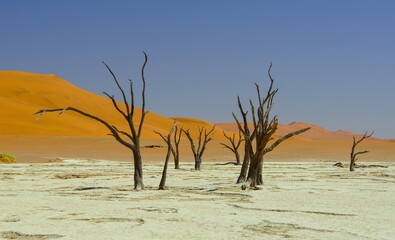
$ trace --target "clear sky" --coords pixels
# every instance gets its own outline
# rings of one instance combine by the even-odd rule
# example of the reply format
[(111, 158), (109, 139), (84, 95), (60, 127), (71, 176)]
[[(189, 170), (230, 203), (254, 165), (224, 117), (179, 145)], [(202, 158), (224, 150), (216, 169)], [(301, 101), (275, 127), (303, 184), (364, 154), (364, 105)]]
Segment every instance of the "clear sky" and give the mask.
[(267, 84), (267, 68), (273, 63), (272, 73), (280, 90), (275, 101), (275, 111), (278, 115), (281, 123), (287, 124), (294, 121), (300, 121), (316, 124), (331, 130), (344, 129), (359, 133), (375, 129), (375, 135), (384, 138), (395, 138), (395, 1), (391, 0), (278, 0), (264, 1), (202, 0), (196, 1), (178, 0), (117, 1), (97, 0), (0, 0), (0, 69), (55, 74), (82, 88), (99, 94), (103, 91), (118, 94), (101, 61), (106, 61), (125, 84), (129, 78), (134, 79), (139, 92), (139, 74), (143, 59), (143, 50), (149, 54), (149, 62), (146, 70), (147, 84), (147, 105), (151, 111), (167, 116), (185, 116), (198, 118), (212, 122), (233, 122), (231, 111), (237, 111), (236, 98), (239, 94), (247, 107), (247, 99), (256, 98), (254, 83), (259, 83), (263, 89)]

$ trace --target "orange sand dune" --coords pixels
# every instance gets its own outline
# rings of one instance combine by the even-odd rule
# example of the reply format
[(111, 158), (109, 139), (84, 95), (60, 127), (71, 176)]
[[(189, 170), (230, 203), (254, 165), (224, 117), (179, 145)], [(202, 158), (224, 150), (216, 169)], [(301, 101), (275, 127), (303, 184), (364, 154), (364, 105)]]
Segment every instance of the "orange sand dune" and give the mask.
[[(342, 130), (333, 131), (333, 132), (319, 126), (311, 124), (300, 122), (294, 122), (287, 125), (279, 124), (279, 127), (276, 133), (277, 134), (282, 136), (290, 132), (298, 130), (303, 128), (310, 127), (311, 129), (298, 137), (321, 140), (352, 140), (352, 136), (362, 136), (359, 134), (354, 134), (354, 133)], [(234, 132), (238, 132), (237, 123), (218, 123), (217, 126), (227, 131)], [(251, 130), (253, 127), (252, 123), (248, 123)]]
[[(283, 143), (272, 152), (267, 155), (267, 159), (272, 160), (277, 160), (298, 161), (303, 160), (307, 161), (312, 160), (339, 161), (348, 161), (352, 143), (352, 136), (360, 137), (361, 135), (352, 133), (347, 131), (340, 130), (332, 132), (319, 126), (299, 122), (295, 122), (287, 125), (282, 125), (280, 124), (276, 134), (281, 136), (293, 131), (307, 127), (311, 127), (310, 130), (302, 134), (291, 138)], [(358, 146), (358, 149), (363, 150), (369, 150), (369, 153), (360, 157), (360, 161), (395, 161), (395, 140), (385, 140), (374, 138), (369, 138)], [(216, 125), (230, 132), (237, 132), (238, 130), (236, 123), (219, 123)], [(252, 124), (249, 124), (250, 128), (252, 129)]]
[[(79, 88), (56, 76), (12, 71), (0, 71), (0, 150), (15, 154), (18, 162), (41, 162), (54, 161), (57, 157), (78, 158), (107, 159), (125, 161), (130, 161), (131, 156), (130, 151), (109, 137), (107, 128), (95, 121), (72, 112), (66, 112), (60, 116), (55, 113), (47, 113), (36, 122), (37, 116), (32, 114), (40, 109), (47, 108), (58, 108), (73, 106), (97, 116), (117, 126), (122, 130), (127, 129), (125, 122), (114, 108), (110, 100), (105, 97), (94, 94)], [(299, 136), (294, 137), (280, 145), (277, 149), (266, 156), (266, 161), (347, 161), (352, 140), (352, 133), (344, 131), (332, 132), (318, 126), (302, 123), (293, 123), (288, 125), (281, 125), (276, 134), (281, 135), (297, 129), (309, 126), (311, 130)], [(197, 119), (187, 118), (169, 118), (153, 113), (149, 113), (144, 124), (142, 135), (142, 145), (164, 145), (162, 140), (155, 134), (154, 130), (166, 135), (176, 119), (178, 126), (184, 129), (190, 129), (192, 135), (196, 137), (199, 128), (211, 129), (213, 125)], [(236, 123), (222, 123), (216, 125), (214, 141), (210, 143), (205, 154), (205, 161), (233, 161), (234, 156), (230, 151), (222, 147), (219, 143), (227, 141), (223, 136), (223, 131), (237, 132)], [(395, 161), (395, 140), (368, 139), (361, 148), (372, 152), (361, 157), (361, 161)], [(142, 154), (146, 161), (163, 161), (166, 149), (164, 147), (155, 149), (143, 148)], [(184, 135), (181, 144), (182, 161), (193, 161), (189, 143)], [(137, 108), (135, 120), (138, 121), (142, 112)], [(121, 103), (120, 108), (125, 108)]]
[[(64, 80), (52, 74), (40, 74), (11, 71), (0, 71), (0, 135), (24, 135), (47, 136), (77, 136), (100, 137), (105, 136), (109, 132), (106, 127), (95, 121), (72, 112), (66, 112), (60, 116), (56, 113), (47, 113), (36, 122), (37, 115), (32, 114), (40, 109), (49, 108), (60, 108), (69, 106), (73, 106), (105, 120), (121, 129), (127, 129), (124, 119), (120, 115), (114, 108), (111, 102), (108, 98), (97, 95), (79, 88)], [(158, 139), (158, 137), (153, 130), (166, 134), (173, 125), (173, 119), (167, 118), (151, 112), (146, 117), (142, 134), (142, 138), (149, 139)], [(192, 133), (197, 133), (197, 124), (187, 125), (191, 122), (186, 121), (180, 122), (180, 126), (186, 129), (190, 127)], [(141, 110), (136, 108), (136, 112), (135, 121), (138, 122), (141, 116)], [(201, 122), (207, 128), (209, 124)], [(123, 104), (120, 104), (121, 108), (125, 108)]]

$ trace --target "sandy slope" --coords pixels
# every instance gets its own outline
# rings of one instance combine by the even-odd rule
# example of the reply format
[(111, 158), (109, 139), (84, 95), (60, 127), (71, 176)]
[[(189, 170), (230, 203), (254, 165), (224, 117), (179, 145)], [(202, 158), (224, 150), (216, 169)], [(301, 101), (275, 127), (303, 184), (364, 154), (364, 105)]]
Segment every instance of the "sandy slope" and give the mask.
[[(267, 155), (269, 160), (298, 161), (307, 161), (316, 159), (325, 160), (346, 161), (348, 160), (352, 144), (352, 136), (361, 137), (361, 135), (342, 130), (338, 130), (333, 132), (321, 127), (306, 123), (297, 122), (287, 125), (280, 125), (276, 133), (276, 134), (281, 135), (300, 129), (307, 127), (311, 127), (310, 130), (298, 136), (293, 137), (280, 145), (274, 152)], [(390, 140), (378, 139), (373, 137), (362, 142), (357, 149), (362, 150), (370, 150), (368, 154), (359, 157), (359, 161), (395, 161), (395, 140)], [(219, 123), (216, 125), (228, 131), (237, 131), (237, 125), (234, 123)]]
[[(300, 135), (303, 138), (318, 140), (352, 140), (352, 135), (361, 136), (350, 132), (342, 130), (338, 130), (333, 132), (319, 126), (314, 125), (301, 122), (294, 122), (287, 125), (279, 124), (278, 130), (277, 130), (276, 134), (280, 135), (284, 135), (290, 132), (298, 130), (303, 128), (310, 127), (310, 130)], [(238, 131), (237, 125), (234, 123), (218, 123), (217, 126), (228, 131), (234, 132)], [(252, 130), (253, 126), (252, 123), (248, 125)]]
[(63, 163), (33, 165), (25, 164), (3, 165), (0, 170), (0, 238), (11, 239), (207, 239), (392, 239), (395, 234), (393, 215), (395, 208), (395, 166), (391, 163), (382, 163), (386, 168), (379, 167), (359, 169), (351, 174), (347, 169), (333, 167), (331, 162), (319, 163), (265, 163), (264, 176), (265, 183), (261, 191), (242, 191), (239, 185), (234, 184), (240, 168), (232, 165), (220, 166), (213, 164), (204, 164), (201, 172), (192, 171), (193, 164), (182, 164), (180, 170), (169, 169), (167, 184), (169, 189), (165, 191), (156, 191), (162, 168), (161, 164), (149, 164), (144, 166), (146, 190), (138, 192), (132, 190), (132, 168), (130, 164), (103, 161), (89, 162), (70, 160)]
[[(56, 114), (47, 114), (38, 121), (35, 121), (37, 117), (32, 115), (37, 111), (44, 108), (61, 108), (69, 106), (75, 107), (99, 117), (122, 129), (128, 129), (124, 120), (114, 108), (111, 102), (108, 98), (97, 95), (81, 89), (62, 79), (52, 74), (40, 74), (10, 71), (0, 71), (0, 135), (7, 135), (64, 136), (104, 137), (109, 132), (105, 127), (92, 120), (74, 113), (67, 112), (59, 116)], [(151, 112), (147, 116), (145, 123), (142, 137), (148, 139), (159, 139), (153, 130), (161, 132), (167, 133), (173, 124), (174, 120)], [(179, 123), (180, 127), (189, 128), (195, 127), (195, 125), (189, 126), (189, 122), (194, 122), (193, 118)], [(141, 111), (136, 107), (135, 121), (138, 122), (141, 116)], [(197, 133), (197, 126), (196, 129), (192, 129), (192, 133)], [(211, 124), (205, 123), (206, 127), (212, 126)], [(120, 103), (121, 108), (125, 107)]]

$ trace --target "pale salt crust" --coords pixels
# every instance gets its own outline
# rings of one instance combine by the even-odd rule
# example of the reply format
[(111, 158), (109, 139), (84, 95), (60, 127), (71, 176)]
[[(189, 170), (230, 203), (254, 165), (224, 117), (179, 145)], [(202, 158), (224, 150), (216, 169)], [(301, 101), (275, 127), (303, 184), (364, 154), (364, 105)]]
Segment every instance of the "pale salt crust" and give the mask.
[(203, 163), (201, 172), (193, 172), (193, 163), (181, 163), (181, 170), (173, 170), (173, 164), (169, 166), (167, 181), (168, 190), (162, 191), (157, 190), (162, 170), (162, 164), (145, 164), (144, 168), (146, 189), (138, 192), (133, 190), (133, 166), (129, 163), (102, 161), (84, 161), (76, 159), (63, 159), (62, 163), (0, 165), (0, 238), (8, 239), (190, 239), (392, 239), (395, 235), (395, 167), (394, 163), (376, 163), (384, 167), (359, 168), (354, 172), (349, 172), (347, 168), (337, 168), (330, 162), (319, 162), (265, 163), (264, 172), (264, 184), (261, 190), (241, 190), (240, 184), (235, 184), (240, 167), (232, 165), (216, 165), (216, 163)]

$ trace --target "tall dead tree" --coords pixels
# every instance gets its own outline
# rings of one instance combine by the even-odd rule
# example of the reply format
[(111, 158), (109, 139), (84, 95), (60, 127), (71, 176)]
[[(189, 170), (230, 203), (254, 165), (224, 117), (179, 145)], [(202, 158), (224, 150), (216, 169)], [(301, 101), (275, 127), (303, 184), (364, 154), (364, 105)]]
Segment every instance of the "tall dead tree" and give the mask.
[(183, 130), (183, 131), (189, 140), (191, 145), (191, 149), (193, 153), (195, 162), (195, 170), (200, 170), (202, 159), (202, 157), (206, 148), (206, 146), (209, 142), (213, 140), (213, 132), (215, 128), (215, 126), (213, 126), (211, 130), (207, 132), (207, 131), (204, 127), (202, 128), (199, 127), (198, 145), (197, 149), (195, 146), (194, 141), (190, 134), (189, 129), (187, 130)]
[(223, 134), (225, 137), (229, 142), (229, 144), (223, 143), (221, 143), (221, 145), (233, 152), (235, 156), (236, 160), (236, 165), (240, 165), (241, 163), (240, 159), (240, 155), (238, 151), (239, 148), (243, 139), (241, 135), (240, 130), (238, 136), (236, 139), (236, 134), (231, 135), (233, 136), (228, 136), (224, 130)]
[(162, 175), (162, 177), (159, 186), (159, 190), (165, 190), (166, 178), (167, 174), (167, 170), (168, 164), (172, 149), (171, 140), (171, 136), (176, 126), (176, 122), (174, 122), (173, 126), (169, 133), (166, 137), (160, 133), (156, 131), (153, 131), (157, 134), (164, 140), (168, 147), (163, 170)]
[(175, 165), (175, 169), (180, 169), (179, 166), (179, 146), (181, 138), (182, 133), (182, 129), (181, 127), (179, 131), (177, 126), (175, 127), (174, 140), (174, 147), (171, 148), (171, 149), (173, 156)]
[[(240, 131), (244, 136), (246, 144), (246, 150), (250, 157), (250, 161), (248, 173), (248, 181), (250, 181), (250, 187), (254, 188), (263, 183), (262, 178), (262, 174), (263, 158), (266, 153), (270, 152), (282, 142), (291, 137), (303, 133), (311, 128), (304, 128), (287, 134), (278, 139), (268, 147), (268, 143), (273, 139), (274, 134), (278, 127), (278, 120), (277, 115), (271, 118), (270, 113), (273, 106), (273, 101), (278, 89), (273, 90), (273, 85), (274, 81), (270, 73), (272, 65), (270, 65), (268, 73), (270, 80), (270, 85), (265, 97), (261, 97), (260, 89), (258, 84), (255, 84), (258, 97), (258, 107), (256, 108), (252, 100), (250, 100), (251, 118), (252, 116), (253, 129), (252, 134), (248, 127), (246, 114), (241, 107), (240, 101), (238, 97), (241, 113), (243, 117), (243, 126), (234, 113), (232, 113)], [(255, 149), (253, 142), (254, 138), (256, 142)]]
[(371, 137), (373, 135), (374, 131), (372, 133), (368, 135), (368, 132), (364, 132), (366, 133), (362, 136), (362, 138), (357, 141), (356, 140), (355, 136), (353, 136), (353, 143), (350, 155), (350, 171), (354, 171), (355, 163), (358, 159), (357, 160), (357, 155), (365, 154), (369, 152), (370, 151), (366, 151), (356, 152), (355, 151), (356, 146), (364, 140)]
[(134, 96), (133, 83), (130, 79), (130, 104), (124, 91), (120, 85), (115, 75), (107, 64), (103, 62), (103, 63), (111, 75), (122, 96), (124, 106), (122, 106), (116, 101), (114, 97), (105, 92), (103, 92), (111, 101), (114, 107), (125, 120), (127, 122), (129, 130), (128, 132), (118, 129), (117, 127), (98, 117), (74, 107), (68, 106), (69, 107), (50, 109), (41, 109), (34, 114), (38, 114), (38, 119), (47, 112), (59, 112), (59, 115), (67, 111), (72, 111), (103, 124), (109, 130), (111, 135), (121, 144), (131, 150), (134, 162), (134, 189), (139, 190), (144, 188), (143, 180), (142, 161), (140, 149), (140, 138), (146, 114), (149, 112), (145, 110), (145, 80), (144, 73), (148, 58), (146, 53), (144, 51), (144, 62), (141, 69), (142, 91), (142, 105), (141, 109), (142, 113), (139, 122), (136, 126), (133, 120), (135, 115), (135, 105)]
[[(237, 183), (241, 183), (246, 182), (247, 178), (248, 168), (249, 168), (250, 160), (249, 144), (244, 138), (244, 156), (242, 165), (241, 170), (239, 176), (237, 180)], [(245, 139), (246, 134), (250, 140), (251, 144), (253, 141), (255, 136), (254, 135), (252, 136), (250, 135), (250, 131), (248, 126), (247, 117), (248, 111), (244, 111), (241, 102), (239, 95), (237, 98), (238, 102), (238, 106), (243, 119), (243, 127), (244, 131), (242, 132), (241, 132), (244, 136)]]

